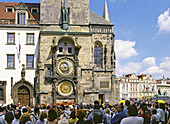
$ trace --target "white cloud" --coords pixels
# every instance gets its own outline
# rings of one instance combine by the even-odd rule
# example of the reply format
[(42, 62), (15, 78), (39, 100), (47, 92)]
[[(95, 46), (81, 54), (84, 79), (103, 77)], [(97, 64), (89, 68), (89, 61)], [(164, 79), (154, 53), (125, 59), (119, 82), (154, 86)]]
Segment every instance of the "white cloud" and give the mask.
[(156, 63), (156, 58), (152, 57), (147, 57), (149, 58), (145, 58), (142, 62), (142, 66), (143, 65), (146, 67), (154, 66)]
[(132, 56), (134, 56), (138, 55), (138, 54), (134, 48), (135, 44), (135, 41), (130, 41), (116, 40), (115, 43), (115, 49), (118, 61), (120, 59), (126, 59)]
[(138, 63), (132, 63), (132, 62), (125, 65), (121, 65), (118, 60), (117, 69), (117, 73), (120, 77), (121, 76), (124, 74), (136, 73), (138, 75), (140, 73), (152, 75), (153, 78), (155, 79), (159, 79), (163, 77), (163, 76), (168, 77), (170, 76), (170, 57), (165, 57), (162, 62), (158, 65), (156, 65), (156, 58), (152, 57), (147, 57), (149, 58), (146, 58), (142, 61)]
[(167, 8), (169, 9), (164, 12), (164, 13), (159, 16), (157, 21), (159, 29), (159, 32), (163, 31), (168, 32), (170, 32), (170, 8)]

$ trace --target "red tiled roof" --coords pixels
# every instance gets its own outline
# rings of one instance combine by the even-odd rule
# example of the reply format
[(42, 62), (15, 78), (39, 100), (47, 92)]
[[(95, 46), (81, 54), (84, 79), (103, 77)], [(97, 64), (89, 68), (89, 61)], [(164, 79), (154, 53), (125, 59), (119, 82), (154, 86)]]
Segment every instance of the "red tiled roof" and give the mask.
[[(6, 12), (6, 7), (14, 7), (14, 9), (16, 5), (20, 4), (22, 3), (20, 3), (14, 2), (16, 3), (12, 2), (0, 2), (0, 19), (9, 20), (15, 20), (15, 13), (16, 15), (15, 10), (13, 14), (13, 12)], [(34, 7), (39, 8), (40, 11), (40, 4), (38, 3), (23, 3), (21, 4), (27, 5), (28, 5), (28, 12), (31, 20), (39, 20), (39, 13), (34, 13), (36, 14), (32, 13), (31, 12), (31, 8)]]

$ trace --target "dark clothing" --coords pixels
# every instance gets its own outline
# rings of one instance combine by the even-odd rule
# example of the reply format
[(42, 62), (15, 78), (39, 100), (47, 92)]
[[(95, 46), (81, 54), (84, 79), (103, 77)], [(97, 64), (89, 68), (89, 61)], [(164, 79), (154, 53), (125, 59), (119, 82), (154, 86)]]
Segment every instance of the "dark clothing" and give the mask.
[(126, 117), (127, 117), (127, 115), (124, 111), (120, 111), (122, 112), (116, 114), (111, 120), (111, 123), (114, 124), (120, 124), (121, 120)]
[(144, 123), (142, 124), (150, 124), (150, 122), (151, 116), (147, 114), (142, 114), (140, 115), (139, 116), (139, 117), (143, 117), (144, 121)]

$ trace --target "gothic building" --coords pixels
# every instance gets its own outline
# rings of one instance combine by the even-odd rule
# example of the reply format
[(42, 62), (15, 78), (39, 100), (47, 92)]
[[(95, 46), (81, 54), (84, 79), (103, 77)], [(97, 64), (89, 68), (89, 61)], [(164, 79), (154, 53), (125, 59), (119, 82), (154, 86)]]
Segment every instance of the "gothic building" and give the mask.
[(15, 104), (32, 105), (37, 103), (41, 104), (45, 103), (46, 104), (62, 102), (68, 102), (73, 101), (77, 103), (93, 103), (94, 100), (99, 100), (101, 104), (109, 100), (110, 103), (115, 103), (119, 100), (119, 96), (117, 96), (119, 90), (118, 83), (115, 78), (115, 60), (116, 62), (114, 43), (113, 24), (111, 24), (106, 1), (104, 8), (103, 17), (101, 17), (90, 10), (90, 0), (41, 0), (41, 3), (20, 3), (0, 2), (0, 40), (1, 38), (0, 47), (2, 51), (0, 57), (2, 61), (0, 63), (0, 103), (4, 102), (8, 104), (13, 102)]
[(95, 100), (99, 100), (102, 104), (107, 99), (112, 103), (116, 102), (116, 97), (114, 93), (115, 79), (115, 59), (114, 42), (113, 25), (110, 21), (107, 5), (105, 2), (105, 9), (104, 7), (103, 17), (101, 17), (89, 10), (89, 0), (77, 1), (79, 0), (63, 0), (61, 3), (61, 0), (52, 0), (48, 1), (44, 0), (41, 0), (40, 9), (41, 7), (40, 18), (40, 23), (41, 27), (40, 32), (40, 41), (39, 52), (38, 71), (37, 92), (36, 96), (37, 96), (38, 103), (53, 103), (74, 101), (77, 103), (91, 103)]

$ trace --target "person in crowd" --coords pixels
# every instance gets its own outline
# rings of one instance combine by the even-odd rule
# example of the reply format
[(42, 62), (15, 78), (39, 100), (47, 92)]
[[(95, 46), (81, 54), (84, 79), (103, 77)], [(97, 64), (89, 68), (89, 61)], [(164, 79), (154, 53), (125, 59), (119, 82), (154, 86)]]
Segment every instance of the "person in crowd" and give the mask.
[(90, 120), (88, 121), (92, 120), (93, 120), (93, 121), (95, 124), (100, 123), (104, 122), (103, 121), (103, 117), (104, 115), (102, 111), (100, 111), (99, 101), (95, 100), (97, 101), (94, 101), (94, 109), (88, 116), (87, 120)]
[(130, 102), (131, 101), (127, 100), (125, 102), (124, 112), (128, 115), (127, 108), (128, 110), (128, 106), (130, 106)]
[(128, 107), (128, 111), (127, 109), (129, 117), (125, 118), (123, 118), (120, 124), (143, 124), (144, 123), (144, 119), (142, 117), (138, 117), (138, 111), (136, 106), (135, 105), (131, 105)]
[(76, 117), (77, 115), (78, 120), (76, 124), (92, 124), (92, 121), (90, 120), (84, 120), (84, 119), (86, 116), (85, 110), (84, 112), (82, 109), (78, 109), (76, 112)]
[(39, 114), (38, 116), (39, 112), (39, 107), (36, 106), (34, 109), (34, 110), (30, 115), (31, 119), (33, 124), (35, 124), (38, 119), (39, 119)]
[(13, 113), (11, 112), (7, 112), (5, 115), (6, 124), (12, 124), (12, 122), (14, 119)]
[(140, 113), (139, 117), (143, 117), (144, 119), (144, 124), (149, 124), (150, 122), (150, 120), (151, 116), (146, 113), (147, 109), (147, 105), (145, 103), (141, 103), (143, 104), (140, 104), (140, 109), (141, 115)]
[(0, 124), (5, 124), (5, 117), (6, 111), (5, 107), (0, 107)]
[(45, 111), (41, 111), (39, 116), (39, 120), (37, 120), (35, 124), (46, 124), (47, 120), (47, 112)]
[(21, 116), (21, 111), (18, 109), (14, 111), (14, 117), (15, 117), (13, 121), (12, 120), (12, 124), (19, 124), (19, 119)]
[(56, 109), (54, 108), (50, 108), (48, 112), (47, 123), (48, 124), (58, 124), (58, 118), (57, 120), (58, 115)]
[(124, 111), (124, 107), (123, 104), (119, 104), (117, 107), (117, 111), (118, 113), (111, 119), (111, 123), (114, 124), (120, 124), (120, 123), (123, 118), (127, 117), (127, 115)]
[(110, 109), (108, 108), (106, 108), (104, 116), (104, 124), (111, 124), (111, 118)]
[(160, 122), (165, 123), (165, 114), (164, 110), (165, 108), (165, 104), (164, 103), (160, 103), (158, 110), (157, 108), (157, 113), (160, 119)]
[(59, 119), (58, 124), (69, 124), (69, 123), (66, 117), (66, 116), (65, 112), (62, 117), (61, 119), (60, 117), (60, 121)]
[(19, 124), (27, 124), (25, 123), (30, 121), (31, 123), (32, 121), (30, 117), (30, 114), (26, 112), (27, 113), (23, 113), (20, 118)]
[(78, 119), (75, 114), (76, 112), (77, 111), (73, 110), (70, 115), (70, 119), (68, 119), (69, 124), (72, 124), (77, 123)]
[(159, 124), (160, 120), (159, 116), (158, 116), (156, 108), (152, 108), (151, 111), (152, 114), (151, 119), (151, 124)]

